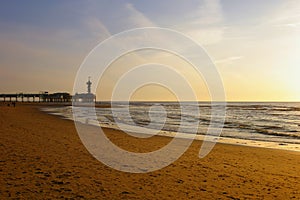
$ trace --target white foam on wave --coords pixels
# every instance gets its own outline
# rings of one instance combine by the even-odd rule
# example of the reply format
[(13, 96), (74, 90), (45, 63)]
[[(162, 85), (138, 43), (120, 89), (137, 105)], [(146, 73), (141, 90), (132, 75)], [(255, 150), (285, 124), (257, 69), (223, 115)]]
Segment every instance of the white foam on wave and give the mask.
[[(126, 129), (121, 131), (123, 131), (135, 134), (135, 135), (140, 134), (145, 134), (150, 133), (151, 136), (153, 136), (153, 132), (156, 132), (158, 136), (173, 137), (181, 138), (183, 139), (187, 139), (204, 140), (204, 138), (209, 141), (213, 141), (219, 143), (237, 145), (254, 147), (267, 148), (293, 151), (300, 152), (300, 144), (287, 143), (283, 142), (266, 141), (254, 140), (235, 138), (223, 137), (208, 136), (204, 135), (198, 135), (194, 136), (193, 134), (175, 132), (162, 130), (160, 131), (147, 128), (139, 126), (134, 126), (126, 124), (121, 126)], [(41, 108), (41, 110), (50, 114), (61, 116), (66, 119), (73, 120), (72, 112), (70, 107), (64, 107), (56, 108), (50, 107), (52, 108)], [(101, 122), (93, 120), (83, 120), (78, 122), (86, 124), (95, 126), (99, 126), (103, 128), (109, 128), (117, 130), (121, 129), (115, 124), (111, 122)]]

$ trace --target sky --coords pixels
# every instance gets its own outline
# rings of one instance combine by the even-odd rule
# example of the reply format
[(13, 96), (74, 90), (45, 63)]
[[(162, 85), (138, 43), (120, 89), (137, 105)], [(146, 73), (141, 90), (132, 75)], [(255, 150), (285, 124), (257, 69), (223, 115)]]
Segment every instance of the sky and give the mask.
[[(95, 46), (114, 35), (133, 28), (154, 27), (168, 28), (186, 35), (203, 47), (215, 65), (223, 82), (227, 101), (300, 101), (300, 4), (298, 0), (197, 0), (184, 1), (174, 0), (159, 1), (115, 0), (85, 0), (48, 1), (30, 0), (25, 1), (3, 0), (0, 7), (0, 93), (31, 92), (47, 91), (52, 92), (64, 91), (72, 93), (77, 72), (86, 57)], [(198, 100), (210, 100), (210, 94), (204, 77), (198, 76), (189, 64), (175, 56), (164, 52), (143, 51), (130, 54), (122, 57), (113, 62), (98, 85), (92, 77), (93, 87), (97, 87), (97, 95), (100, 99), (107, 100), (111, 98), (112, 90), (120, 77), (128, 70), (137, 65), (153, 62), (166, 64), (175, 68), (189, 80), (191, 86), (195, 92)], [(173, 100), (176, 95), (169, 90), (158, 85), (148, 85), (133, 92), (131, 98), (135, 100)], [(165, 71), (158, 72), (159, 76), (164, 76), (171, 81), (177, 81)], [(142, 77), (134, 77), (123, 84), (132, 84), (133, 80)]]

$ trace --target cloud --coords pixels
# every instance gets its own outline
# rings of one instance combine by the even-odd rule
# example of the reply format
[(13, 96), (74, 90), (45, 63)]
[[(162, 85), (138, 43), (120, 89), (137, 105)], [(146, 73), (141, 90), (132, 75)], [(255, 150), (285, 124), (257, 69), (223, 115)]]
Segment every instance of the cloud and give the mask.
[(92, 36), (102, 39), (104, 39), (110, 36), (111, 36), (111, 34), (104, 24), (97, 18), (95, 17), (89, 17), (84, 19), (84, 23), (89, 30)]
[(236, 61), (240, 60), (244, 58), (244, 56), (231, 56), (233, 57), (229, 57), (224, 59), (214, 61), (215, 64), (230, 64)]
[(222, 22), (223, 20), (222, 8), (221, 4), (219, 0), (204, 0), (203, 2), (196, 10), (191, 16), (192, 19), (191, 24), (200, 25), (210, 25)]
[(300, 5), (298, 0), (286, 0), (276, 9), (274, 11), (271, 15), (268, 16), (267, 24), (269, 24), (275, 27), (297, 28), (300, 27)]
[(282, 23), (284, 24), (280, 24), (274, 25), (274, 27), (287, 28), (299, 28), (300, 27), (300, 23)]
[(177, 27), (181, 31), (185, 33), (201, 44), (204, 45), (213, 44), (217, 43), (223, 39), (223, 35), (225, 27), (222, 26), (223, 18), (222, 8), (221, 4), (219, 0), (206, 0), (199, 2), (199, 5), (197, 9), (189, 15), (187, 21), (183, 24)]
[(224, 29), (221, 27), (213, 27), (209, 28), (205, 28), (193, 29), (185, 31), (186, 34), (191, 37), (196, 41), (200, 43), (200, 45), (206, 45), (213, 44), (217, 43), (223, 39), (223, 37)]
[[(186, 12), (190, 14), (184, 14), (185, 20), (179, 24), (175, 24), (179, 21), (175, 20), (171, 21), (167, 26), (168, 27), (164, 26), (164, 28), (172, 28), (176, 30), (184, 33), (191, 37), (199, 43), (204, 45), (209, 44), (213, 44), (218, 42), (223, 39), (224, 28), (221, 24), (223, 21), (223, 14), (221, 5), (220, 0), (198, 0), (198, 6), (191, 8), (193, 9)], [(154, 22), (151, 17), (151, 14), (148, 16), (140, 10), (132, 3), (124, 3), (126, 4), (121, 4), (114, 8), (116, 14), (108, 16), (105, 21), (101, 21), (95, 18), (87, 19), (92, 21), (88, 23), (90, 27), (95, 26), (99, 28), (92, 28), (91, 31), (95, 33), (100, 32), (104, 30), (104, 34), (107, 35), (105, 32), (114, 33), (118, 33), (122, 31), (135, 28), (150, 27), (160, 27), (159, 21)], [(112, 22), (109, 24), (107, 23)]]
[(139, 27), (153, 27), (158, 26), (155, 24), (141, 12), (136, 9), (133, 4), (129, 3), (125, 4), (125, 6), (127, 10), (128, 14), (126, 21), (132, 25), (130, 26)]

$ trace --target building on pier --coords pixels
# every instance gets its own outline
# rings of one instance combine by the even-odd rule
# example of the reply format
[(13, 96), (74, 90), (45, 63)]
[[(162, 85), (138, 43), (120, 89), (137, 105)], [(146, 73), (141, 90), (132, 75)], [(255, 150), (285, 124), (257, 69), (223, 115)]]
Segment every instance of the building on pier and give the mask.
[(91, 89), (92, 81), (91, 83), (90, 78), (89, 76), (87, 83), (86, 81), (87, 87), (87, 93), (77, 93), (72, 97), (74, 98), (72, 98), (74, 102), (85, 102), (83, 103), (92, 102), (96, 102), (96, 94), (95, 96), (92, 92), (91, 94)]

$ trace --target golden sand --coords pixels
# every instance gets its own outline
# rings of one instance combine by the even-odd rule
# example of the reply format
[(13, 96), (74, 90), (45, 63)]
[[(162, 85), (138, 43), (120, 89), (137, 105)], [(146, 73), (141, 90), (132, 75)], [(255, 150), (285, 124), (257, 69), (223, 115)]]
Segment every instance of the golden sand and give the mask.
[[(0, 105), (0, 199), (14, 198), (35, 199), (55, 199), (59, 198), (78, 199), (209, 199), (300, 199), (300, 153), (298, 152), (220, 144), (217, 144), (211, 153), (203, 159), (199, 159), (198, 155), (201, 141), (194, 141), (188, 151), (179, 159), (169, 166), (154, 172), (143, 174), (134, 174), (117, 171), (104, 165), (92, 157), (87, 151), (79, 139), (73, 122), (43, 113), (38, 109), (39, 105), (18, 105), (14, 108)], [(125, 149), (137, 152), (146, 152), (155, 150), (163, 146), (170, 141), (170, 138), (156, 136), (148, 139), (136, 139), (116, 130), (104, 129), (107, 136), (116, 144)]]

